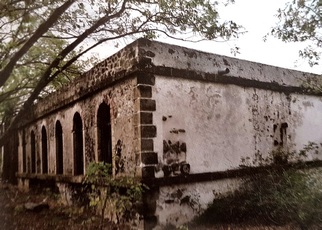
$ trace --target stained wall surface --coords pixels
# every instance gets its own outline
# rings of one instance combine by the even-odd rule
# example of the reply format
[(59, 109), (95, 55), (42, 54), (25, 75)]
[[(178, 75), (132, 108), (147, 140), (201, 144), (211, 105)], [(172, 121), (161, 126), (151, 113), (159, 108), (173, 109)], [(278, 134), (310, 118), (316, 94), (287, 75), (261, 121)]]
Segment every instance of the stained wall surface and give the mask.
[[(158, 132), (158, 138), (155, 142), (155, 149), (161, 162), (165, 164), (172, 162), (174, 156), (170, 153), (176, 150), (175, 143), (185, 143), (186, 147), (185, 151), (179, 151), (178, 161), (187, 161), (191, 167), (191, 173), (198, 173), (218, 171), (222, 171), (239, 167), (242, 158), (248, 157), (253, 158), (256, 154), (260, 154), (264, 157), (279, 147), (289, 151), (300, 150), (309, 142), (322, 143), (321, 119), (318, 115), (322, 113), (322, 98), (295, 94), (286, 94), (282, 92), (276, 92), (253, 88), (244, 88), (233, 85), (216, 84), (204, 82), (157, 76), (153, 94), (155, 99), (158, 113), (155, 114), (155, 121)], [(322, 158), (322, 154), (310, 156)], [(172, 148), (167, 152), (169, 144)], [(283, 134), (283, 123), (285, 129)]]
[[(154, 208), (159, 228), (170, 224), (179, 226), (201, 213), (216, 196), (238, 188), (239, 180), (226, 177), (224, 172), (231, 172), (240, 169), (240, 165), (244, 164), (256, 166), (253, 160), (270, 156), (273, 151), (298, 152), (311, 142), (315, 143), (316, 147), (308, 153), (307, 161), (322, 159), (322, 134), (321, 127), (322, 99), (320, 95), (306, 91), (303, 85), (307, 83), (313, 84), (318, 81), (318, 76), (306, 73), (210, 54), (175, 46), (152, 42), (140, 47), (139, 52), (151, 59), (151, 70), (155, 77), (155, 83), (152, 88), (152, 97), (156, 102), (156, 110), (153, 114), (153, 119), (157, 132), (157, 136), (154, 140), (154, 150), (157, 154), (158, 161), (155, 165), (155, 180), (161, 184), (153, 196), (156, 202), (150, 205)], [(179, 168), (186, 164), (190, 165), (188, 174)]]
[[(165, 175), (164, 165), (173, 165), (177, 163), (185, 162), (190, 165), (190, 174), (204, 174), (212, 172), (222, 172), (239, 168), (244, 163), (242, 159), (247, 159), (251, 163), (258, 156), (266, 157), (271, 156), (272, 151), (280, 149), (287, 151), (300, 151), (310, 142), (316, 142), (319, 148), (312, 151), (305, 160), (311, 160), (322, 159), (321, 143), (322, 143), (321, 119), (319, 115), (322, 111), (322, 102), (320, 98), (311, 96), (276, 92), (253, 88), (244, 88), (233, 85), (218, 84), (157, 76), (153, 95), (156, 101), (157, 112), (154, 116), (159, 137), (154, 142), (155, 150), (158, 154), (159, 166), (155, 177), (178, 177), (183, 176), (179, 170), (173, 172), (169, 175)], [(238, 181), (230, 180), (217, 180), (213, 181), (160, 187), (157, 202), (156, 212), (159, 216), (159, 224), (164, 226), (168, 224), (173, 224), (179, 226), (201, 213), (215, 197), (217, 193), (222, 194), (238, 188)], [(185, 148), (179, 149), (183, 143)]]
[[(136, 126), (134, 119), (135, 115), (134, 106), (135, 100), (134, 96), (136, 83), (136, 79), (129, 79), (108, 89), (100, 91), (100, 93), (91, 96), (70, 106), (38, 120), (20, 131), (20, 161), (19, 170), (23, 173), (23, 148), (26, 149), (26, 172), (31, 173), (32, 158), (31, 153), (31, 132), (34, 132), (36, 140), (36, 145), (35, 149), (37, 162), (36, 173), (43, 173), (42, 162), (47, 159), (42, 159), (42, 148), (41, 131), (43, 127), (46, 129), (48, 141), (48, 174), (56, 174), (57, 165), (56, 162), (56, 129), (55, 125), (59, 121), (62, 127), (63, 145), (63, 175), (74, 175), (74, 141), (73, 118), (76, 113), (79, 113), (82, 120), (83, 150), (84, 173), (89, 162), (98, 161), (98, 144), (97, 137), (98, 133), (97, 120), (98, 112), (100, 105), (104, 104), (110, 107), (109, 113), (112, 130), (113, 135), (111, 137), (112, 154), (118, 151), (123, 163), (117, 173), (125, 172), (134, 174), (136, 170), (136, 162), (134, 154), (137, 140), (134, 136), (134, 129)], [(22, 139), (23, 131), (25, 135), (24, 143)], [(104, 141), (108, 142), (108, 136)], [(25, 147), (22, 146), (25, 142)]]

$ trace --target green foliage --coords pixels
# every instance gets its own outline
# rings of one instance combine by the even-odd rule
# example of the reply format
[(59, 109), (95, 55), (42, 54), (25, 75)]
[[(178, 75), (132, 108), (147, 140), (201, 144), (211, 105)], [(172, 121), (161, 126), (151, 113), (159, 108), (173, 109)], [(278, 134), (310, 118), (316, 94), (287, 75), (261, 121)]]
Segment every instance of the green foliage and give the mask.
[(293, 0), (286, 4), (285, 9), (279, 9), (277, 16), (280, 22), (272, 29), (271, 33), (283, 41), (288, 42), (301, 42), (308, 41), (312, 43), (304, 49), (299, 52), (300, 57), (308, 59), (310, 66), (317, 65), (320, 58), (321, 52), (322, 43), (321, 24), (322, 16), (321, 12), (322, 2), (319, 0)]
[(107, 182), (113, 178), (111, 176), (112, 172), (112, 168), (110, 164), (107, 164), (103, 162), (99, 162), (97, 163), (93, 162), (89, 164), (89, 165), (86, 172), (86, 180), (84, 180), (88, 183), (94, 183), (99, 185), (103, 185)]
[[(9, 123), (12, 118), (18, 113), (24, 102), (32, 92), (37, 84), (40, 80), (42, 74), (56, 56), (58, 51), (62, 50), (69, 41), (62, 39), (52, 39), (53, 32), (48, 32), (46, 36), (42, 37), (31, 46), (28, 52), (18, 60), (10, 76), (4, 84), (0, 88), (0, 121)], [(56, 8), (56, 7), (64, 1), (9, 1), (5, 0), (0, 3), (0, 27), (2, 32), (0, 38), (0, 70), (2, 70), (33, 34), (40, 25)], [(59, 75), (53, 82), (43, 89), (39, 97), (43, 97), (61, 87), (61, 85), (73, 79), (78, 71), (79, 64), (70, 66), (64, 73)]]
[(171, 224), (166, 224), (168, 225), (164, 226), (164, 229), (167, 230), (189, 230), (189, 227), (185, 225), (175, 226)]
[[(321, 180), (322, 170), (319, 168), (309, 168), (304, 161), (289, 168), (287, 164), (274, 164), (259, 173), (257, 172), (242, 179), (241, 185), (239, 189), (227, 195), (216, 198), (213, 203), (197, 221), (200, 223), (234, 223), (247, 222), (263, 224), (283, 225), (288, 224), (296, 224), (302, 229), (309, 229), (312, 227), (317, 228), (322, 227), (322, 185)], [(311, 150), (312, 145), (308, 145), (308, 147), (297, 154), (303, 155), (306, 152)], [(287, 159), (293, 158), (295, 153), (290, 153)], [(259, 165), (266, 165), (266, 158), (262, 158), (263, 163)], [(281, 155), (288, 155), (282, 151)], [(278, 153), (275, 153), (269, 158), (274, 159), (273, 155)]]
[[(112, 0), (107, 1), (93, 0), (76, 1), (59, 17), (54, 25), (34, 44), (16, 64), (13, 71), (4, 85), (0, 85), (0, 120), (5, 116), (12, 117), (20, 111), (23, 104), (32, 93), (37, 83), (42, 79), (50, 65), (57, 62), (56, 58), (63, 57), (51, 70), (51, 76), (47, 76), (52, 82), (48, 85), (43, 86), (42, 92), (38, 93), (40, 98), (54, 91), (74, 78), (79, 72), (94, 64), (75, 60), (90, 49), (104, 42), (113, 41), (117, 45), (121, 38), (130, 38), (145, 37), (153, 39), (163, 36), (167, 36), (182, 40), (190, 38), (195, 40), (237, 37), (241, 27), (233, 21), (219, 20), (219, 14), (217, 10), (217, 1), (209, 0), (204, 1), (196, 0), (175, 1), (169, 0), (156, 1), (128, 0)], [(30, 37), (32, 37), (41, 24), (45, 22), (56, 9), (66, 1), (58, 0), (30, 1), (15, 1), (3, 0), (0, 4), (0, 26), (2, 33), (0, 37), (0, 70), (4, 68)], [(67, 55), (60, 53), (67, 47), (73, 47), (67, 51)], [(14, 105), (14, 109), (9, 112), (7, 104)], [(50, 79), (58, 73), (57, 77)], [(96, 29), (90, 31), (94, 26)], [(33, 97), (33, 101), (38, 99)]]
[(103, 220), (106, 216), (116, 223), (123, 223), (131, 220), (138, 215), (143, 191), (146, 187), (139, 182), (137, 178), (131, 177), (120, 177), (116, 178), (112, 176), (111, 165), (103, 162), (96, 163), (92, 162), (88, 167), (84, 182), (89, 188), (90, 206), (97, 208), (102, 211), (100, 213)]

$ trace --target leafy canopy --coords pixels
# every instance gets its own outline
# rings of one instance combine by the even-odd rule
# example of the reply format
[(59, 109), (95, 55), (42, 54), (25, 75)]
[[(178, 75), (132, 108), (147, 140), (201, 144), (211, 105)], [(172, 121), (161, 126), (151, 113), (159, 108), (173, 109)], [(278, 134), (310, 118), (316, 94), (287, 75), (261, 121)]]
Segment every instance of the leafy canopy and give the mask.
[(279, 9), (277, 16), (280, 22), (272, 29), (271, 33), (283, 41), (288, 42), (310, 42), (310, 44), (303, 50), (299, 52), (300, 57), (302, 57), (308, 60), (311, 66), (317, 65), (321, 55), (322, 41), (322, 0), (292, 0), (288, 3), (287, 3), (284, 9)]
[[(132, 39), (139, 37), (144, 37), (152, 39), (165, 36), (183, 40), (189, 39), (194, 41), (204, 39), (216, 40), (218, 38), (230, 39), (239, 35), (241, 27), (234, 22), (220, 19), (217, 9), (218, 2), (214, 0), (110, 0), (103, 1), (99, 0), (41, 0), (37, 1), (23, 0), (2, 0), (0, 4), (0, 109), (0, 119), (4, 121), (6, 116), (8, 124), (11, 120), (8, 130), (12, 130), (16, 119), (22, 119), (24, 114), (37, 99), (53, 91), (58, 87), (78, 75), (89, 63), (80, 62), (79, 58), (91, 49), (107, 41), (117, 41), (122, 38), (128, 37)], [(0, 145), (5, 137), (1, 136)], [(234, 0), (227, 0), (228, 4)]]

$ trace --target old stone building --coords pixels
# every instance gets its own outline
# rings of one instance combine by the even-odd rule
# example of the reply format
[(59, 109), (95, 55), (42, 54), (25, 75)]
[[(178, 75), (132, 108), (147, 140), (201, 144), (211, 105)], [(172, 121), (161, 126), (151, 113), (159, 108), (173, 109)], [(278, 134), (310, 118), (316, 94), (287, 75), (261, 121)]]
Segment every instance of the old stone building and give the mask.
[[(89, 163), (93, 161), (104, 161), (113, 165), (113, 176), (124, 175), (135, 175), (151, 188), (144, 198), (145, 204), (145, 227), (149, 228), (170, 224), (181, 224), (190, 220), (205, 209), (217, 193), (224, 193), (238, 185), (238, 176), (244, 172), (239, 167), (242, 158), (252, 158), (257, 154), (266, 155), (280, 147), (291, 152), (302, 149), (308, 142), (322, 143), (322, 97), (317, 93), (304, 89), (303, 84), (317, 82), (318, 76), (306, 73), (236, 59), (143, 39), (139, 39), (99, 64), (72, 83), (37, 103), (33, 108), (28, 120), (21, 124), (18, 134), (18, 171), (17, 176), (21, 187), (27, 187), (35, 181), (53, 181), (60, 186), (72, 183), (80, 183)], [(322, 159), (321, 152), (319, 148), (319, 153), (310, 155), (308, 160)]]

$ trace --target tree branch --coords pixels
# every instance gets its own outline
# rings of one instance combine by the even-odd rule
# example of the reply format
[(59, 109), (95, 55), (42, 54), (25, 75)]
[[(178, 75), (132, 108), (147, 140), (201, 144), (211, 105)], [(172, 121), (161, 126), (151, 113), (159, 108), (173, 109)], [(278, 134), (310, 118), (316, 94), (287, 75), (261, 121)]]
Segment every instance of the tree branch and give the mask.
[[(17, 121), (20, 121), (26, 113), (26, 112), (32, 105), (44, 87), (46, 87), (49, 82), (53, 80), (54, 77), (51, 74), (53, 68), (57, 68), (62, 60), (93, 32), (98, 28), (110, 20), (114, 18), (120, 17), (125, 10), (125, 6), (128, 0), (124, 0), (121, 7), (119, 11), (112, 15), (106, 15), (98, 20), (98, 21), (77, 38), (74, 42), (69, 45), (63, 50), (57, 56), (52, 62), (50, 66), (46, 70), (39, 81), (34, 90), (29, 97), (25, 102), (22, 107), (22, 108), (18, 113), (12, 120), (6, 131), (4, 133), (0, 138), (0, 146), (2, 146), (10, 136), (12, 132), (16, 129)], [(53, 75), (56, 76), (58, 75)]]
[(21, 48), (20, 50), (16, 52), (10, 60), (8, 64), (1, 70), (0, 75), (0, 87), (4, 85), (4, 84), (10, 76), (13, 70), (15, 65), (19, 59), (23, 56), (42, 35), (48, 31), (48, 30), (57, 20), (75, 1), (76, 0), (69, 0), (59, 7), (52, 13), (48, 19), (48, 20), (41, 24), (35, 32)]

